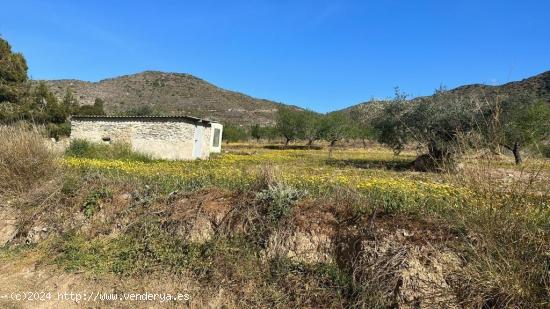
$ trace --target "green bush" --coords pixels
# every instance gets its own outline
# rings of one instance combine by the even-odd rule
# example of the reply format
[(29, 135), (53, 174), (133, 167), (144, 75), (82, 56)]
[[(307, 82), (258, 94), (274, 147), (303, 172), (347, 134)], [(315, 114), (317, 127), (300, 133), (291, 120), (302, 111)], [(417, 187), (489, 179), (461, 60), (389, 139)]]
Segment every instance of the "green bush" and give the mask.
[(277, 184), (273, 185), (269, 185), (267, 189), (263, 190), (256, 195), (258, 200), (267, 204), (268, 206), (268, 213), (269, 219), (273, 222), (277, 222), (290, 214), (295, 203), (300, 199), (307, 195), (306, 191), (301, 191), (289, 186), (282, 184)]
[(222, 140), (226, 141), (227, 143), (234, 142), (244, 141), (248, 139), (249, 135), (245, 129), (235, 125), (229, 125), (225, 126), (223, 131)]
[(111, 198), (113, 194), (106, 188), (101, 188), (101, 189), (93, 191), (88, 195), (83, 205), (82, 206), (82, 210), (85, 216), (88, 218), (94, 215), (99, 209), (100, 205), (100, 201), (104, 199)]
[(136, 152), (132, 150), (130, 145), (122, 143), (108, 144), (101, 144), (93, 143), (83, 140), (73, 140), (65, 153), (68, 156), (96, 159), (108, 159), (119, 160), (134, 161), (149, 162), (153, 159), (148, 155)]
[(550, 158), (550, 144), (546, 145), (541, 145), (540, 148), (541, 154), (546, 158)]
[(70, 136), (70, 132), (71, 128), (70, 123), (66, 122), (59, 124), (50, 123), (46, 125), (46, 129), (47, 129), (49, 137), (51, 138), (55, 138), (57, 140), (61, 137), (66, 137)]

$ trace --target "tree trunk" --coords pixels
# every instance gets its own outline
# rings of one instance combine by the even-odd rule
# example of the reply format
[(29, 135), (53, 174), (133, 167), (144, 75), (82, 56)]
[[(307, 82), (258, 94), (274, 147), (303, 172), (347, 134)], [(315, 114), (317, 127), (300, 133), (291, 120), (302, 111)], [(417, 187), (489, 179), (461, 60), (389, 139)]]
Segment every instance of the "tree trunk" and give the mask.
[(366, 139), (362, 139), (362, 144), (364, 149), (368, 148), (367, 147)]
[(512, 151), (514, 156), (515, 162), (516, 165), (520, 165), (522, 162), (522, 160), (520, 150), (520, 146), (519, 142), (515, 142)]
[(309, 139), (306, 146), (309, 148), (311, 148), (312, 144), (313, 146), (314, 140), (313, 139)]
[(329, 151), (329, 160), (333, 159), (332, 158), (332, 155), (333, 149), (337, 141), (338, 140), (333, 140), (330, 142)]
[(431, 142), (428, 146), (429, 155), (433, 165), (432, 167), (434, 170), (445, 171), (451, 171), (455, 170), (456, 164), (454, 154), (451, 150), (444, 148), (439, 147), (435, 142)]
[(285, 142), (284, 146), (287, 147), (290, 141), (290, 139), (286, 137), (285, 138)]
[(513, 155), (514, 155), (515, 163), (516, 165), (520, 165), (523, 162), (520, 151), (520, 143), (516, 141), (513, 146), (514, 147), (511, 147), (505, 144), (501, 144), (501, 146), (502, 146), (511, 151), (512, 151)]

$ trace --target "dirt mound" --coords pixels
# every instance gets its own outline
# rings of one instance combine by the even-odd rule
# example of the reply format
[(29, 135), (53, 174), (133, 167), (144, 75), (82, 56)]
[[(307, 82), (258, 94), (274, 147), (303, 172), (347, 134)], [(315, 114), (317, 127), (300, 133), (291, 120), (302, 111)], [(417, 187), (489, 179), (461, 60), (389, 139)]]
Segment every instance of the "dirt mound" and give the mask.
[(0, 206), (0, 247), (4, 246), (12, 240), (16, 235), (18, 231), (17, 224), (17, 216), (16, 211), (12, 207), (6, 206)]
[(272, 258), (279, 256), (285, 257), (295, 261), (307, 263), (329, 263), (334, 261), (334, 244), (333, 239), (336, 233), (337, 221), (330, 205), (319, 205), (312, 201), (308, 201), (295, 207), (292, 218), (288, 224), (282, 224), (277, 230), (270, 234), (267, 243), (267, 247), (264, 253), (267, 258)]
[(365, 297), (380, 297), (382, 303), (401, 308), (460, 308), (452, 288), (448, 283), (446, 279), (451, 272), (460, 267), (460, 260), (458, 256), (445, 246), (434, 244), (419, 244), (409, 240), (412, 236), (410, 232), (405, 230), (398, 230), (391, 234), (380, 235), (376, 237), (365, 239), (360, 242), (358, 255), (355, 265), (355, 272), (358, 280), (364, 288)]
[(352, 274), (360, 292), (359, 304), (363, 296), (366, 306), (378, 302), (383, 307), (416, 308), (459, 308), (458, 301), (451, 286), (447, 281), (447, 277), (461, 265), (461, 259), (446, 245), (453, 240), (453, 235), (436, 223), (409, 219), (400, 216), (390, 217), (381, 216), (373, 227), (369, 229), (367, 219), (356, 221), (342, 217), (329, 205), (320, 205), (312, 202), (296, 206), (292, 218), (269, 236), (264, 254), (267, 258), (282, 257), (306, 264), (327, 263), (336, 263)]
[(224, 221), (226, 217), (233, 208), (237, 201), (234, 193), (227, 191), (215, 189), (208, 189), (177, 197), (171, 197), (171, 201), (169, 207), (169, 212), (166, 219), (166, 224), (172, 226), (175, 233), (193, 243), (201, 244), (211, 239), (215, 234)]

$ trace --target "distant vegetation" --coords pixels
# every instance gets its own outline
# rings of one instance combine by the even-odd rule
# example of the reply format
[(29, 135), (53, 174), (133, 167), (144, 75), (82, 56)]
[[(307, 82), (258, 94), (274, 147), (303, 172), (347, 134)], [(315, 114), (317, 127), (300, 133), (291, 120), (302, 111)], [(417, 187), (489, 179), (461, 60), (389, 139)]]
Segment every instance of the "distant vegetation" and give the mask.
[(26, 62), (22, 54), (12, 52), (11, 47), (7, 41), (0, 37), (0, 123), (8, 124), (23, 121), (35, 124), (45, 125), (50, 137), (57, 138), (61, 136), (67, 136), (70, 132), (70, 126), (67, 121), (70, 114), (101, 115), (105, 114), (103, 106), (104, 102), (98, 98), (93, 105), (79, 105), (78, 101), (70, 89), (67, 89), (65, 94), (60, 101), (43, 81), (33, 86), (28, 79)]
[[(216, 296), (220, 306), (237, 307), (440, 308), (548, 308), (550, 291), (549, 254), (550, 250), (549, 165), (545, 158), (523, 163), (523, 153), (550, 155), (550, 104), (542, 96), (533, 94), (471, 95), (438, 89), (433, 96), (411, 100), (398, 89), (393, 100), (371, 102), (360, 112), (343, 111), (324, 114), (278, 105), (272, 123), (234, 122), (224, 125), (225, 152), (208, 160), (186, 161), (161, 161), (133, 151), (130, 144), (96, 144), (79, 140), (73, 141), (63, 155), (53, 152), (43, 130), (52, 138), (68, 134), (70, 114), (104, 115), (106, 102), (99, 98), (82, 106), (70, 88), (59, 99), (45, 83), (29, 84), (24, 57), (12, 52), (8, 43), (0, 40), (0, 121), (8, 125), (0, 126), (0, 251), (0, 261), (4, 266), (3, 280), (23, 275), (27, 283), (39, 277), (71, 274), (72, 281), (92, 278), (93, 287), (124, 290), (162, 279), (161, 288), (176, 289), (179, 283), (192, 282), (193, 305), (209, 304)], [(155, 105), (124, 106), (127, 115), (144, 116), (159, 113)], [(499, 153), (510, 150), (518, 167)], [(151, 83), (154, 89), (168, 86), (169, 80)], [(342, 147), (359, 141), (367, 149)], [(44, 280), (36, 280), (41, 290), (47, 290)], [(410, 167), (429, 172), (416, 174)]]
[[(291, 143), (302, 143), (309, 147), (321, 140), (327, 141), (332, 150), (341, 140), (360, 140), (365, 147), (370, 140), (391, 147), (397, 155), (407, 146), (414, 146), (425, 152), (422, 165), (430, 169), (438, 169), (444, 165), (452, 166), (461, 153), (469, 149), (487, 149), (494, 153), (499, 153), (504, 149), (511, 151), (518, 165), (522, 162), (522, 152), (529, 150), (548, 155), (550, 151), (549, 132), (550, 115), (548, 97), (548, 74), (544, 73), (530, 80), (505, 85), (502, 95), (494, 88), (479, 85), (459, 88), (449, 91), (442, 87), (431, 96), (411, 100), (404, 94), (397, 91), (394, 99), (361, 105), (365, 110), (352, 109), (324, 114), (289, 106), (268, 103), (275, 121), (258, 124), (255, 119), (248, 118), (226, 123), (223, 138), (228, 143), (252, 139), (272, 141), (281, 139), (286, 147)], [(0, 121), (7, 124), (24, 121), (45, 126), (49, 136), (57, 139), (70, 134), (69, 115), (104, 115), (106, 102), (101, 98), (95, 98), (92, 104), (80, 104), (71, 87), (62, 87), (65, 92), (60, 98), (48, 86), (46, 82), (32, 83), (28, 80), (26, 60), (20, 53), (13, 53), (7, 41), (0, 39)], [(146, 72), (140, 80), (155, 89), (154, 93), (161, 98), (166, 92), (157, 89), (172, 86), (172, 75), (155, 72)], [(157, 115), (164, 111), (153, 103), (124, 106), (124, 114), (136, 116)], [(201, 100), (207, 100), (219, 92), (217, 88), (191, 76), (177, 75), (193, 84), (193, 89), (208, 94)], [(237, 97), (251, 104), (254, 99), (239, 94), (231, 95), (231, 108), (241, 110), (236, 103)], [(129, 83), (123, 83), (123, 89), (135, 91)], [(530, 89), (529, 93), (520, 92), (521, 88)], [(258, 113), (252, 108), (246, 108), (250, 113)], [(150, 80), (154, 74), (160, 78)], [(55, 86), (56, 93), (62, 88)]]
[(334, 112), (323, 115), (312, 111), (281, 107), (276, 116), (276, 125), (272, 127), (263, 127), (255, 125), (250, 128), (228, 125), (224, 132), (224, 139), (229, 142), (244, 141), (251, 139), (258, 141), (280, 139), (286, 148), (293, 142), (309, 146), (320, 140), (324, 140), (332, 149), (341, 140), (361, 140), (364, 146), (370, 140), (390, 147), (397, 156), (406, 146), (414, 146), (426, 154), (418, 158), (421, 169), (432, 170), (453, 168), (462, 154), (469, 150), (487, 150), (495, 154), (500, 154), (502, 150), (509, 150), (514, 156), (516, 164), (522, 164), (522, 152), (528, 150), (537, 154), (547, 155), (550, 142), (550, 104), (540, 98), (527, 95), (512, 97), (503, 96), (494, 98), (458, 96), (454, 93), (438, 90), (433, 96), (417, 100), (411, 100), (397, 89), (395, 98), (378, 105), (380, 111), (366, 121), (354, 118), (353, 114)]

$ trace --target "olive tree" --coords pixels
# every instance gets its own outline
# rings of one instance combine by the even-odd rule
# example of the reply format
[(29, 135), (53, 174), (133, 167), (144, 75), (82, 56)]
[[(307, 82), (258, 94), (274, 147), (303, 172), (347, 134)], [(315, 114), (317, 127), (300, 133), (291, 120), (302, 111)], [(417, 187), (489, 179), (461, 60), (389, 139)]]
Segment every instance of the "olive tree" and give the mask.
[(263, 131), (261, 127), (257, 124), (256, 124), (252, 126), (250, 130), (250, 134), (252, 138), (256, 139), (257, 143), (259, 143), (260, 139), (264, 137)]
[(516, 164), (521, 165), (522, 161), (521, 151), (524, 147), (546, 141), (550, 138), (550, 105), (542, 100), (525, 98), (517, 100), (511, 100), (505, 103), (504, 110), (500, 122), (502, 126), (502, 130), (501, 145), (509, 150), (513, 153)]
[(380, 143), (390, 146), (397, 155), (407, 143), (416, 143), (419, 147), (427, 150), (427, 154), (421, 158), (429, 158), (431, 167), (453, 167), (455, 157), (463, 150), (461, 138), (478, 129), (478, 119), (480, 112), (477, 99), (457, 96), (451, 93), (441, 91), (430, 97), (411, 101), (407, 100), (405, 95), (396, 90), (396, 98), (386, 105), (383, 112), (374, 120), (374, 126)]
[(364, 124), (356, 122), (352, 122), (350, 125), (349, 133), (349, 137), (356, 140), (360, 140), (362, 143), (363, 148), (367, 148), (367, 141), (375, 138), (375, 132), (371, 124)]
[(234, 142), (242, 141), (248, 139), (248, 135), (245, 129), (239, 126), (229, 124), (224, 127), (222, 139), (226, 141), (227, 143)]
[(302, 129), (301, 135), (307, 142), (307, 146), (312, 146), (315, 141), (321, 139), (321, 122), (322, 118), (321, 115), (312, 111), (307, 110), (299, 113), (302, 120), (301, 127), (301, 131)]
[(336, 112), (327, 114), (322, 117), (320, 125), (320, 134), (322, 138), (330, 143), (329, 158), (332, 157), (332, 151), (337, 142), (345, 138), (350, 136), (350, 132), (351, 128), (350, 120), (345, 114)]
[(276, 127), (279, 133), (285, 140), (285, 146), (287, 146), (290, 142), (303, 137), (303, 119), (301, 111), (287, 107), (279, 107), (276, 117)]
[(382, 112), (377, 114), (372, 121), (373, 129), (375, 132), (378, 142), (387, 146), (393, 149), (395, 155), (398, 155), (404, 148), (406, 144), (410, 142), (411, 138), (410, 131), (406, 122), (408, 116), (411, 112), (413, 106), (407, 99), (407, 95), (401, 92), (397, 86), (395, 89), (395, 96), (393, 100), (387, 102), (384, 106)]

